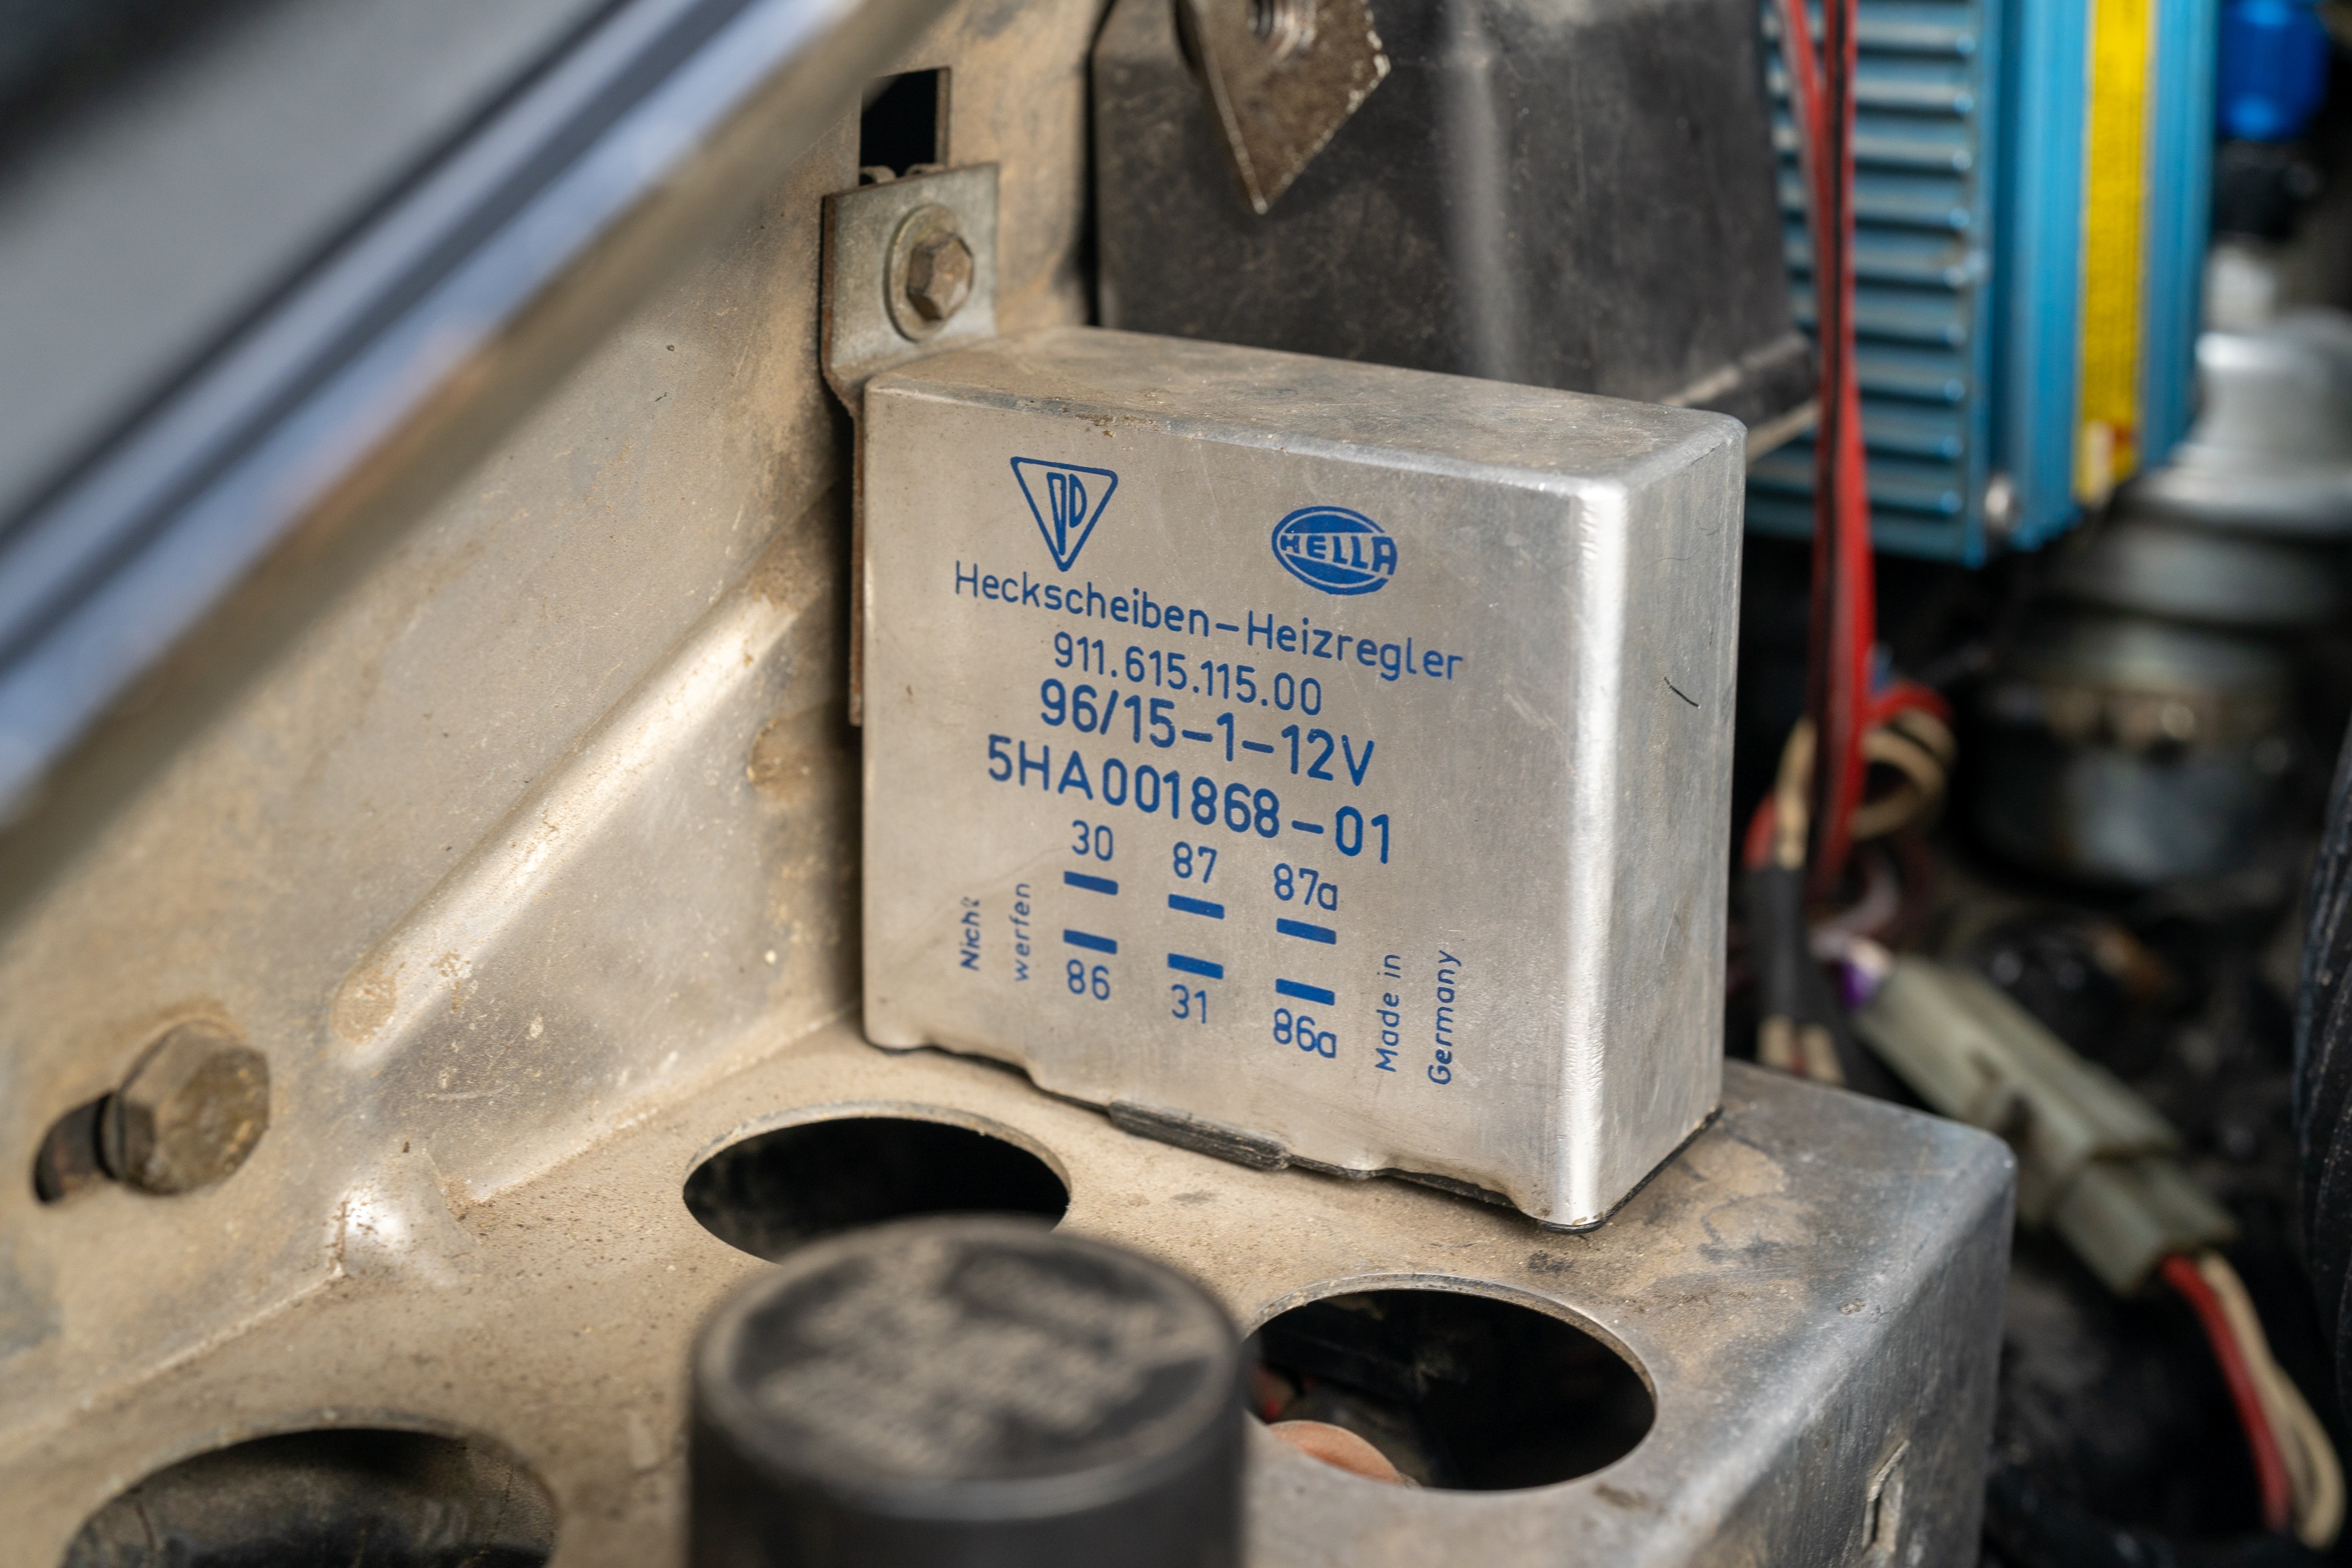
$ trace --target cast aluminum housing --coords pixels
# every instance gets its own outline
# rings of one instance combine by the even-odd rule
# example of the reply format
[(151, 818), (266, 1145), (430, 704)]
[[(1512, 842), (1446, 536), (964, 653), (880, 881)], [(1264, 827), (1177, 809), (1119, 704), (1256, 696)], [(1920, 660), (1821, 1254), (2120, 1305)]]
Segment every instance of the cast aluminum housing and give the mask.
[(864, 403), (866, 1030), (884, 1047), (942, 1046), (1016, 1062), (1048, 1090), (1108, 1107), (1123, 1125), (1252, 1163), (1412, 1173), (1498, 1194), (1547, 1225), (1597, 1224), (1717, 1106), (1743, 428), (1724, 415), (1268, 351), (1083, 329), (1059, 329), (943, 353), (872, 381)]

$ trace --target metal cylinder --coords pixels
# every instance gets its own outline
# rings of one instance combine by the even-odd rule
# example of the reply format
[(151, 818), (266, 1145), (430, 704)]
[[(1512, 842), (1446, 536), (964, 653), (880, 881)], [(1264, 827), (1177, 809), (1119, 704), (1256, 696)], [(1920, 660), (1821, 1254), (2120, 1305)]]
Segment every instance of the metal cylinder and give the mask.
[(1233, 1568), (1238, 1563), (1243, 1426), (1241, 1344), (1219, 1304), (1183, 1277), (1136, 1255), (1014, 1219), (909, 1219), (812, 1243), (722, 1305), (702, 1330), (693, 1363), (691, 1563), (697, 1568)]
[(1980, 782), (1970, 793), (1978, 831), (1995, 851), (2039, 871), (2088, 882), (2138, 887), (2226, 872), (2252, 857), (2293, 752), (2289, 727), (2293, 669), (2284, 651), (2263, 639), (2155, 620), (2055, 609), (2030, 621), (1982, 691), (1973, 749)]

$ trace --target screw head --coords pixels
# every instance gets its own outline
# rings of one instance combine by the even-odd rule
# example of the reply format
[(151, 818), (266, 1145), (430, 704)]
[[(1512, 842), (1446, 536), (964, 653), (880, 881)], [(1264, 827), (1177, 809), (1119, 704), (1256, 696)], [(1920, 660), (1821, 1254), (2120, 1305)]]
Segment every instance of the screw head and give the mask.
[(943, 322), (954, 315), (970, 298), (974, 276), (974, 257), (961, 234), (951, 232), (930, 236), (917, 244), (909, 256), (907, 275), (907, 296), (919, 314), (928, 321)]
[(194, 1020), (173, 1027), (147, 1049), (108, 1103), (100, 1136), (105, 1165), (120, 1180), (151, 1193), (173, 1195), (220, 1182), (242, 1166), (268, 1127), (270, 1112), (267, 1059), (217, 1023)]

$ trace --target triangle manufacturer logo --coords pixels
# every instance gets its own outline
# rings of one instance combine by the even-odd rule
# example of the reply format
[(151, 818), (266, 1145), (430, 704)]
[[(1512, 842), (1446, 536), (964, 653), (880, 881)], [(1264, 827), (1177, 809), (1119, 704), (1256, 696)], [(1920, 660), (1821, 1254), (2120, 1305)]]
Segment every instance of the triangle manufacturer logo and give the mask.
[(1069, 571), (1104, 511), (1119, 480), (1116, 473), (1108, 470), (1016, 456), (1010, 460), (1014, 475), (1058, 570)]

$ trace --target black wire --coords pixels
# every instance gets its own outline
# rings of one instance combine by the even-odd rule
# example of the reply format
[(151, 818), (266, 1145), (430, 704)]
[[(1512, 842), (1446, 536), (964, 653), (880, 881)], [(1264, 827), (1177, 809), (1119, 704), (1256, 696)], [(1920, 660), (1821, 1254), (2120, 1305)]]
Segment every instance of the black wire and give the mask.
[(1769, 865), (1745, 873), (1743, 895), (1757, 976), (1759, 1019), (1784, 1018), (1796, 1027), (1817, 1026), (1828, 1032), (1847, 1088), (1879, 1098), (1904, 1099), (1890, 1074), (1858, 1040), (1846, 1013), (1819, 963), (1812, 957), (1803, 915), (1803, 873), (1801, 869)]

